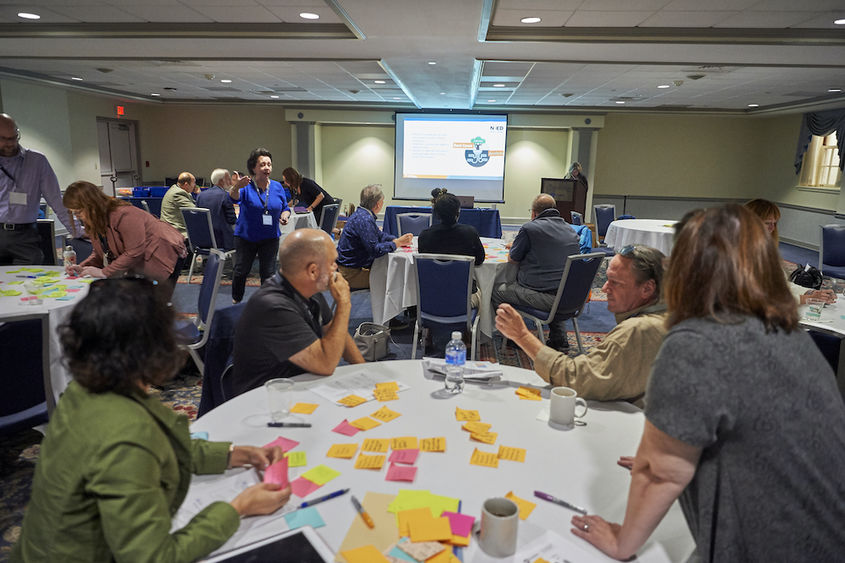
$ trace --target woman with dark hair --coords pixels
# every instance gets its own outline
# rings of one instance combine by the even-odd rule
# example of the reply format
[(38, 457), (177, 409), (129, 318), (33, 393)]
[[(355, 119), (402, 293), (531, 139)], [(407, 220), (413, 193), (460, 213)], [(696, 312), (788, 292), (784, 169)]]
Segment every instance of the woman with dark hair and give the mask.
[(243, 298), (247, 277), (257, 254), (259, 261), (259, 267), (261, 283), (274, 275), (276, 256), (278, 252), (281, 233), (279, 224), (286, 225), (291, 213), (287, 204), (284, 189), (280, 183), (270, 179), (272, 168), (272, 156), (266, 148), (256, 148), (251, 152), (247, 161), (247, 169), (250, 175), (241, 177), (236, 171), (233, 175), (233, 184), (229, 191), (230, 198), (239, 205), (239, 213), (234, 235), (235, 249), (235, 262), (233, 270), (232, 297), (234, 303), (239, 303)]
[(613, 524), (593, 515), (572, 517), (573, 532), (616, 559), (627, 559), (636, 553), (677, 498), (697, 545), (698, 561), (841, 561), (845, 535), (845, 408), (831, 369), (808, 335), (798, 327), (797, 307), (780, 272), (780, 257), (772, 240), (753, 213), (737, 204), (690, 213), (680, 224), (665, 283), (669, 331), (654, 364), (646, 393), (645, 428), (632, 468), (631, 483), (623, 525)]
[[(432, 211), (440, 222), (435, 224), (421, 232), (418, 241), (418, 250), (422, 253), (430, 253), (471, 256), (475, 258), (475, 265), (479, 266), (484, 262), (485, 252), (478, 233), (475, 227), (457, 223), (460, 210), (460, 202), (457, 197), (441, 188), (435, 188), (432, 192)], [(473, 282), (472, 308), (477, 308), (480, 300), (480, 294), (474, 281)]]
[(173, 333), (173, 311), (148, 280), (142, 278), (93, 281), (88, 295), (75, 307), (59, 332), (64, 355), (74, 377), (52, 415), (42, 445), (20, 539), (12, 552), (11, 561), (194, 561), (216, 550), (238, 529), (241, 516), (271, 514), (288, 501), (291, 488), (263, 482), (247, 488), (230, 502), (214, 502), (198, 513), (186, 526), (171, 533), (172, 519), (185, 498), (193, 473), (221, 473), (228, 467), (250, 465), (262, 469), (283, 457), (281, 448), (262, 448), (190, 439), (187, 418), (162, 405), (148, 387), (161, 384), (173, 375), (184, 360)]
[(330, 205), (335, 203), (334, 199), (318, 184), (312, 179), (303, 177), (296, 169), (289, 167), (282, 171), (283, 185), (291, 191), (293, 197), (296, 198), (301, 205), (305, 204), (307, 213), (313, 211), (315, 219), (319, 223), (321, 220), (322, 212), (324, 205)]
[(566, 178), (574, 180), (579, 183), (583, 184), (583, 189), (585, 193), (588, 188), (588, 182), (586, 176), (584, 175), (582, 167), (580, 163), (574, 160), (571, 165), (568, 173)]
[(70, 265), (66, 269), (69, 274), (97, 277), (120, 277), (124, 275), (142, 275), (158, 282), (167, 298), (171, 296), (187, 255), (183, 237), (176, 229), (152, 215), (121, 200), (105, 195), (101, 189), (90, 182), (78, 181), (71, 184), (64, 193), (63, 204), (74, 217), (84, 224), (86, 234), (91, 238), (93, 253), (78, 265)]

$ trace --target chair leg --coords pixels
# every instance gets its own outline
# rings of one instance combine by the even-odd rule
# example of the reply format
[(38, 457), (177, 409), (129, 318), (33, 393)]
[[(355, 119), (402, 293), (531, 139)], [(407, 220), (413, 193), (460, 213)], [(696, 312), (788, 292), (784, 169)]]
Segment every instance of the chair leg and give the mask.
[(192, 258), (189, 269), (188, 281), (186, 282), (190, 285), (192, 279), (192, 275), (194, 268), (197, 255), (196, 251), (195, 253), (194, 251)]
[(579, 352), (580, 355), (584, 353), (580, 332), (576, 318), (572, 318), (576, 340)]
[(543, 323), (535, 323), (536, 325), (538, 337), (539, 341), (540, 339), (541, 344), (545, 345), (546, 341), (544, 332), (543, 327)]
[(472, 326), (471, 335), (471, 361), (475, 362), (477, 359), (477, 332), (478, 326), (479, 316), (477, 316)]
[(414, 331), (412, 349), (412, 358), (410, 359), (415, 359), (418, 342), (420, 328), (419, 315), (416, 324), (415, 322)]
[(204, 362), (200, 357), (197, 351), (193, 348), (188, 348), (189, 352), (193, 360), (199, 371), (201, 376), (204, 372)]

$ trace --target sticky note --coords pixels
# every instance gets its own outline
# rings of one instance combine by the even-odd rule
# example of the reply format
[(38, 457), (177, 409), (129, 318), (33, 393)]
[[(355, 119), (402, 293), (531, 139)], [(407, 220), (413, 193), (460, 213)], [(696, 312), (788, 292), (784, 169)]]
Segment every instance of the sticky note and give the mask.
[(540, 389), (533, 388), (529, 387), (521, 386), (516, 389), (515, 394), (522, 400), (533, 400), (537, 401), (541, 400), (541, 393)]
[(280, 436), (276, 439), (264, 445), (263, 447), (268, 448), (276, 447), (277, 446), (281, 448), (284, 453), (290, 450), (299, 445), (298, 441), (288, 439)]
[(370, 417), (378, 419), (384, 422), (388, 422), (392, 420), (401, 416), (400, 413), (394, 411), (385, 406), (372, 413)]
[(314, 528), (325, 526), (325, 523), (314, 505), (283, 515), (290, 529), (296, 529), (305, 526), (310, 526)]
[(275, 483), (280, 485), (284, 488), (289, 484), (288, 477), (288, 458), (283, 458), (265, 469), (263, 481), (266, 483)]
[(354, 467), (357, 469), (371, 469), (380, 470), (384, 464), (386, 456), (384, 455), (368, 455), (362, 453), (356, 459)]
[(190, 434), (191, 439), (209, 440), (209, 436), (208, 432), (203, 431), (201, 432), (195, 432)]
[(426, 563), (452, 563), (456, 561), (460, 563), (460, 560), (455, 557), (452, 552), (448, 547), (436, 555), (426, 560)]
[(0, 295), (5, 296), (18, 296), (22, 294), (22, 292), (18, 290), (10, 289), (8, 290), (4, 290), (0, 291)]
[(520, 519), (525, 520), (537, 506), (536, 503), (518, 497), (511, 491), (504, 496), (512, 501), (518, 506), (519, 510), (519, 515)]
[(349, 424), (361, 430), (365, 431), (376, 427), (381, 425), (381, 423), (375, 420), (365, 417), (361, 418), (353, 421)]
[(422, 519), (410, 521), (409, 526), (411, 542), (438, 541), (447, 540), (451, 539), (451, 527), (448, 518), (442, 517), (437, 518), (432, 518), (426, 521)]
[(526, 450), (522, 448), (502, 446), (500, 445), (498, 453), (498, 458), (504, 460), (521, 462), (525, 461)]
[(345, 558), (348, 563), (391, 563), (385, 556), (381, 554), (375, 546), (371, 545), (367, 545), (355, 549), (342, 551), (341, 555)]
[(307, 465), (307, 456), (306, 452), (302, 451), (296, 451), (294, 452), (290, 452), (285, 454), (285, 456), (288, 460), (289, 467), (302, 467)]
[(452, 538), (447, 542), (452, 545), (461, 547), (465, 547), (469, 545), (470, 541), (470, 535), (465, 536), (453, 535)]
[(343, 398), (338, 401), (338, 403), (348, 407), (354, 407), (358, 405), (366, 402), (366, 399), (356, 395), (350, 395)]
[(389, 382), (381, 382), (375, 384), (375, 390), (392, 390), (398, 392), (399, 388), (397, 381), (391, 381)]
[(498, 459), (497, 454), (482, 451), (475, 448), (471, 457), (470, 464), (489, 467), (498, 467)]
[(316, 408), (320, 405), (311, 403), (296, 403), (290, 410), (291, 413), (306, 414), (312, 414)]
[(436, 452), (444, 452), (446, 448), (446, 437), (434, 437), (432, 438), (425, 438), (420, 441), (420, 447), (421, 451)]
[(349, 424), (345, 418), (342, 422), (332, 429), (332, 431), (349, 436), (356, 434), (361, 430)]
[(292, 493), (301, 498), (305, 497), (320, 487), (321, 486), (302, 477), (300, 477), (291, 482)]
[(483, 433), (488, 431), (493, 426), (488, 423), (478, 422), (466, 422), (462, 427), (463, 430), (473, 433)]
[(302, 474), (303, 477), (321, 486), (340, 475), (341, 473), (325, 465), (318, 465)]
[(410, 522), (419, 519), (429, 520), (433, 517), (430, 509), (426, 507), (422, 507), (413, 509), (403, 510), (397, 513), (398, 525), (400, 536), (409, 536), (410, 534), (409, 528)]
[(351, 459), (356, 453), (358, 448), (358, 444), (335, 444), (330, 447), (325, 457), (330, 457), (347, 459)]
[(391, 440), (391, 448), (395, 450), (414, 449), (418, 449), (418, 441), (416, 437), (398, 437)]
[(417, 559), (412, 557), (404, 551), (399, 548), (397, 544), (394, 544), (391, 548), (387, 555), (393, 558), (396, 561), (392, 561), (392, 563), (400, 563), (404, 561), (408, 561), (410, 563), (418, 563)]
[(493, 432), (486, 432), (484, 433), (472, 433), (469, 437), (473, 440), (489, 444), (494, 444), (497, 438), (498, 434)]
[(386, 453), (389, 448), (390, 439), (365, 439), (362, 445), (362, 451), (374, 452), (379, 453)]
[(461, 421), (480, 421), (480, 416), (477, 410), (467, 410), (456, 408), (455, 414), (456, 420)]
[(380, 389), (376, 388), (373, 392), (374, 397), (380, 402), (392, 401), (393, 400), (398, 400), (399, 398), (397, 391), (390, 389)]
[(414, 464), (419, 454), (419, 449), (405, 449), (403, 450), (394, 450), (391, 454), (389, 460), (390, 462), (410, 465)]
[(416, 561), (426, 561), (433, 557), (437, 554), (445, 550), (445, 546), (437, 542), (425, 542), (415, 543), (411, 541), (403, 541), (398, 544), (398, 547), (413, 557)]
[(464, 536), (468, 536), (471, 532), (475, 517), (465, 514), (446, 511), (441, 515), (449, 519), (452, 533), (453, 535)]
[(389, 467), (385, 479), (388, 481), (402, 481), (413, 482), (418, 468), (413, 466), (405, 466), (392, 463)]

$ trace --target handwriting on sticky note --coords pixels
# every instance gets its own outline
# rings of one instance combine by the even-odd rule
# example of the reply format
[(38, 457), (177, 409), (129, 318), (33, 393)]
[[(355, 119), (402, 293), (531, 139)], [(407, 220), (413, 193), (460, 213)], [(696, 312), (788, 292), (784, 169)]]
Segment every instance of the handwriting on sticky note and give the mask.
[(388, 422), (397, 418), (402, 415), (399, 413), (394, 411), (385, 406), (369, 415), (373, 418), (379, 419), (383, 422)]
[(309, 403), (296, 403), (290, 410), (291, 413), (306, 414), (311, 414), (318, 408), (319, 404)]
[(512, 501), (518, 506), (519, 510), (519, 515), (520, 519), (525, 520), (537, 506), (536, 504), (530, 501), (521, 498), (513, 494), (512, 490), (504, 496)]
[(340, 475), (340, 472), (324, 465), (318, 465), (302, 474), (303, 477), (321, 486), (325, 484)]
[(389, 467), (385, 479), (388, 481), (402, 481), (413, 482), (417, 472), (417, 467), (399, 465), (392, 463)]
[(470, 464), (489, 467), (498, 467), (498, 458), (496, 453), (490, 453), (479, 450), (475, 448), (471, 457)]
[(365, 431), (376, 427), (381, 425), (381, 423), (375, 420), (366, 417), (362, 417), (349, 423), (354, 427)]
[(420, 451), (437, 452), (445, 452), (446, 448), (446, 437), (433, 437), (431, 438), (425, 438), (420, 441)]
[(502, 446), (500, 445), (498, 453), (498, 458), (504, 460), (520, 462), (525, 462), (526, 450), (523, 448)]
[(307, 465), (307, 453), (303, 451), (287, 452), (285, 456), (288, 460), (289, 467), (303, 467)]
[(456, 420), (461, 421), (480, 421), (480, 416), (477, 410), (469, 410), (461, 409), (456, 407), (455, 414)]
[(533, 400), (537, 401), (541, 400), (541, 393), (540, 389), (533, 388), (529, 387), (521, 386), (516, 389), (515, 394), (520, 397), (521, 400)]
[(366, 399), (359, 396), (352, 394), (354, 395), (349, 395), (337, 401), (340, 404), (349, 407), (354, 407), (358, 405), (366, 402)]
[(469, 437), (473, 440), (489, 444), (495, 444), (498, 434), (493, 432), (485, 432), (483, 433), (471, 433)]
[(380, 402), (384, 402), (389, 401), (398, 400), (399, 398), (397, 391), (390, 389), (382, 389), (377, 388), (373, 392), (374, 397)]
[(369, 469), (380, 470), (384, 464), (386, 456), (384, 455), (369, 455), (361, 453), (356, 459), (354, 467), (357, 469)]
[(346, 459), (351, 459), (356, 453), (358, 448), (358, 444), (335, 444), (330, 447), (325, 457), (330, 457)]
[(415, 437), (396, 437), (391, 440), (391, 448), (395, 450), (418, 449), (418, 439)]
[(419, 449), (406, 449), (404, 450), (394, 450), (390, 456), (389, 461), (396, 463), (406, 464), (410, 465), (414, 464), (419, 454)]
[(362, 451), (372, 452), (379, 453), (386, 453), (389, 448), (390, 440), (385, 438), (386, 439), (365, 439), (362, 445)]
[(471, 433), (483, 433), (489, 431), (492, 425), (488, 423), (473, 421), (475, 422), (468, 422), (463, 425), (462, 429)]

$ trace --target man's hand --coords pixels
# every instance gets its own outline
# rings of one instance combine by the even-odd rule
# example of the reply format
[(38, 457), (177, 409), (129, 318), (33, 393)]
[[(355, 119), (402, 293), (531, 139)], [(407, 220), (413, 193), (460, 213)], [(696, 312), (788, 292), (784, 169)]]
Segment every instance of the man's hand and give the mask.
[(800, 296), (800, 304), (806, 304), (808, 299), (818, 299), (823, 301), (828, 304), (836, 302), (836, 295), (832, 290), (828, 289), (822, 290), (816, 290), (810, 291)]
[(330, 274), (329, 285), (329, 290), (335, 302), (339, 305), (351, 306), (350, 288), (347, 280), (338, 272), (336, 271)]
[(499, 305), (496, 314), (495, 324), (497, 329), (507, 338), (517, 342), (527, 334), (530, 334), (520, 314), (509, 304), (505, 303)]
[(413, 233), (407, 233), (399, 237), (395, 238), (393, 242), (395, 243), (397, 247), (403, 246), (407, 246), (411, 245), (413, 238)]

